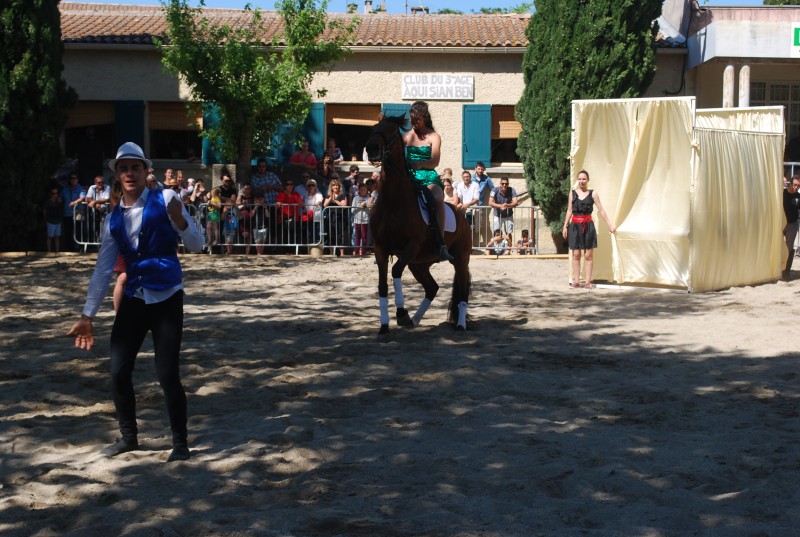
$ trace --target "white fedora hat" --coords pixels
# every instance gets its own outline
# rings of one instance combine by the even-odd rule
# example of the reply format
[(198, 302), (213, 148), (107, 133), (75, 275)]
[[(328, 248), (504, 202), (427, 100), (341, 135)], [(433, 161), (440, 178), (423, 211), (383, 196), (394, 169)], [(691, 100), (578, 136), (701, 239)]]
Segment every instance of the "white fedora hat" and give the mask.
[(116, 172), (116, 164), (118, 160), (125, 159), (134, 159), (143, 161), (148, 169), (152, 167), (152, 162), (144, 157), (144, 153), (140, 146), (132, 142), (126, 142), (120, 146), (116, 154), (116, 158), (109, 161), (109, 166), (112, 171)]

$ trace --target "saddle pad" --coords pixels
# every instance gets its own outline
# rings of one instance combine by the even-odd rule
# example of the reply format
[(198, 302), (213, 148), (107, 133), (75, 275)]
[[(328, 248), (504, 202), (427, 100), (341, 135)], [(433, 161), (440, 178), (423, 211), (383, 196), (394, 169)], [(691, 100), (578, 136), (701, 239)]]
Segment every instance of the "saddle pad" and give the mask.
[[(445, 232), (454, 232), (456, 228), (455, 209), (449, 203), (445, 203)], [(423, 194), (420, 194), (417, 198), (421, 215), (426, 224), (430, 226), (430, 217)]]

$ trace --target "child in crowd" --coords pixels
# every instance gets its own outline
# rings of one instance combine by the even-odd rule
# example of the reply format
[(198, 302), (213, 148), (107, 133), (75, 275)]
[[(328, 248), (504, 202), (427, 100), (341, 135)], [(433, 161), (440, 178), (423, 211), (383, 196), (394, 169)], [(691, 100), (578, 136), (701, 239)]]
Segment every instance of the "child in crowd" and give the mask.
[(264, 248), (263, 246), (267, 239), (268, 233), (269, 212), (265, 204), (265, 194), (261, 192), (255, 195), (255, 203), (250, 213), (252, 234), (256, 245), (256, 255), (262, 255)]
[(527, 229), (523, 229), (521, 233), (522, 233), (522, 238), (517, 241), (518, 254), (521, 255), (533, 254), (532, 244), (529, 238), (529, 232)]
[(217, 246), (219, 239), (219, 233), (220, 211), (222, 207), (219, 188), (215, 188), (211, 191), (207, 206), (207, 222), (206, 226), (207, 244), (209, 254), (213, 253), (213, 246)]
[(53, 252), (58, 253), (60, 249), (61, 226), (63, 213), (63, 201), (59, 194), (59, 189), (54, 187), (49, 190), (49, 197), (45, 200), (44, 209), (44, 216), (46, 221), (47, 233), (47, 252)]
[(233, 252), (233, 245), (236, 241), (238, 229), (238, 224), (237, 207), (230, 205), (226, 205), (224, 211), (224, 223), (223, 230), (226, 247), (226, 254), (231, 255)]
[(494, 237), (488, 241), (486, 248), (486, 255), (503, 255), (507, 253), (508, 241), (506, 237), (504, 237), (500, 229), (494, 231)]
[(353, 255), (363, 255), (366, 253), (368, 238), (369, 210), (368, 206), (370, 199), (368, 188), (365, 183), (361, 183), (358, 188), (358, 193), (353, 197), (351, 205), (352, 206), (353, 222), (355, 234), (354, 249)]

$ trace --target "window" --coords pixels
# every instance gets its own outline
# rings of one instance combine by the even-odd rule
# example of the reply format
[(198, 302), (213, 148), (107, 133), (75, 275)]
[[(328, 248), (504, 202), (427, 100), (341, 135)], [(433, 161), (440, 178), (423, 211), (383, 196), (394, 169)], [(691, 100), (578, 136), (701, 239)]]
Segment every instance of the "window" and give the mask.
[(785, 111), (786, 133), (786, 138), (787, 142), (800, 135), (800, 84), (796, 83), (756, 82), (751, 83), (751, 106), (784, 106)]
[(327, 132), (327, 138), (334, 138), (342, 152), (344, 160), (361, 160), (364, 146), (370, 135), (372, 127), (377, 123), (379, 114), (381, 110), (381, 106), (377, 104), (328, 104), (325, 109), (325, 120)]
[(91, 101), (81, 101), (70, 112), (64, 133), (65, 147), (65, 155), (70, 158), (79, 158), (80, 154), (84, 154), (88, 151), (100, 155), (98, 158), (112, 158), (116, 150), (115, 143), (115, 111), (113, 102)]
[(466, 168), (473, 168), (478, 161), (489, 163), (494, 166), (504, 163), (519, 163), (519, 158), (516, 154), (517, 140), (522, 127), (514, 118), (514, 105), (465, 105), (462, 112), (463, 134), (462, 165)]
[(148, 106), (151, 158), (160, 159), (186, 159), (191, 151), (195, 156), (202, 154), (202, 139), (200, 135), (203, 124), (202, 112), (199, 106), (192, 109), (192, 114), (188, 113), (185, 103), (179, 102), (151, 102)]

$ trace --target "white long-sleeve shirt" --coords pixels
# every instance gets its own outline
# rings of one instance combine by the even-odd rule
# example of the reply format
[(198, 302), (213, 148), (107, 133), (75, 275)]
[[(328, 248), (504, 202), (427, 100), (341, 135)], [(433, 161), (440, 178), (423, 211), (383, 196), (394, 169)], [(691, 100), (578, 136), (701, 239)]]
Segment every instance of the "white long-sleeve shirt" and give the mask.
[[(106, 294), (117, 258), (120, 252), (118, 245), (110, 233), (110, 216), (104, 222), (96, 265), (88, 286), (86, 301), (82, 313), (88, 317), (93, 318), (96, 314)], [(145, 189), (137, 201), (132, 205), (127, 207), (121, 199), (121, 206), (129, 242), (133, 248), (138, 248), (139, 234), (141, 228), (143, 211), (148, 195), (153, 193), (163, 195), (166, 207), (173, 198), (180, 199), (176, 193), (170, 189), (155, 191)], [(194, 219), (190, 217), (185, 207), (182, 208), (183, 216), (189, 225), (181, 232), (167, 212), (172, 226), (179, 235), (185, 248), (192, 252), (199, 252), (203, 247), (202, 237)], [(160, 291), (140, 288), (136, 291), (136, 296), (143, 299), (148, 304), (157, 303), (167, 299), (184, 287), (181, 283), (172, 288)]]

